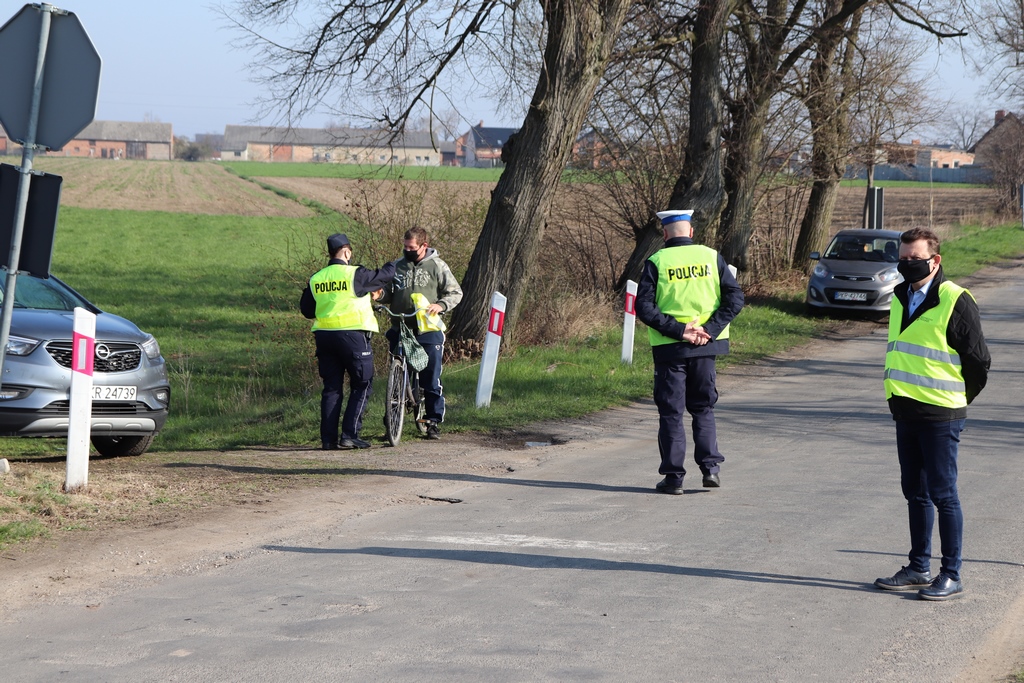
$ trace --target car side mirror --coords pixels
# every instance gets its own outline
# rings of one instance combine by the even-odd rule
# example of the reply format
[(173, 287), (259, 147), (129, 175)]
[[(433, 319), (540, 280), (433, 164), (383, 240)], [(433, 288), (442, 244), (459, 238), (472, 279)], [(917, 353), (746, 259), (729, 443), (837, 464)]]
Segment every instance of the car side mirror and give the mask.
[(820, 253), (816, 251), (809, 253), (809, 259), (812, 260), (819, 260), (820, 258)]

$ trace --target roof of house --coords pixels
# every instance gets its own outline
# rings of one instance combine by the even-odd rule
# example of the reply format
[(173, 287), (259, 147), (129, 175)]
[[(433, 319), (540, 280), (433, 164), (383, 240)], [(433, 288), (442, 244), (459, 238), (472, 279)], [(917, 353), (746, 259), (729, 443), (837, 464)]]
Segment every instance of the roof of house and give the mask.
[(491, 128), (479, 126), (473, 126), (470, 131), (474, 139), (474, 146), (478, 148), (501, 148), (510, 137), (519, 131), (517, 128)]
[[(170, 143), (172, 139), (172, 123), (144, 122), (93, 121), (73, 138), (79, 140), (86, 139), (91, 140)], [(6, 131), (0, 125), (0, 137), (7, 137)]]
[(226, 125), (222, 150), (227, 151), (243, 151), (249, 143), (279, 145), (300, 145), (334, 147), (422, 148), (429, 149), (434, 147), (429, 133), (415, 131), (397, 135), (389, 145), (390, 131), (382, 129), (338, 128), (296, 128)]
[(172, 124), (157, 122), (143, 122), (93, 121), (76, 135), (74, 139), (82, 139), (116, 141), (170, 143), (173, 137)]

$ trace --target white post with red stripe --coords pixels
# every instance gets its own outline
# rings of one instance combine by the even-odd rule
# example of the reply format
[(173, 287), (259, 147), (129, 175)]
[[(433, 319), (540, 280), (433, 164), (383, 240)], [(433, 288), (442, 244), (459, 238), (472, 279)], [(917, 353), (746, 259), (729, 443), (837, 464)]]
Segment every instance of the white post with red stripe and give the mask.
[(498, 356), (503, 330), (507, 298), (499, 292), (495, 292), (492, 296), (488, 322), (488, 329), (485, 339), (476, 395), (476, 408), (489, 406), (493, 388)]
[(96, 319), (95, 314), (83, 308), (74, 308), (72, 367), (70, 394), (69, 424), (67, 443), (68, 451), (64, 490), (70, 494), (84, 489), (88, 483), (88, 459), (90, 438)]
[(637, 282), (628, 279), (626, 285), (625, 303), (624, 307), (625, 311), (623, 332), (622, 351), (621, 362), (627, 364), (632, 364), (636, 314), (635, 311), (635, 305), (637, 289)]

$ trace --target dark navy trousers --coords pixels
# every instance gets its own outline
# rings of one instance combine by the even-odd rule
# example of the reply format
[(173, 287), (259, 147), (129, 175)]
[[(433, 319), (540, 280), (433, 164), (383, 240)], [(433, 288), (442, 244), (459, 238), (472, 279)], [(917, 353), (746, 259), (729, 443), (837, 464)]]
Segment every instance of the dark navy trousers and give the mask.
[(718, 398), (714, 355), (680, 359), (671, 363), (655, 363), (654, 396), (660, 418), (658, 439), (661, 458), (660, 472), (672, 483), (680, 484), (686, 472), (684, 467), (687, 437), (683, 422), (684, 410), (690, 414), (694, 445), (694, 459), (703, 474), (717, 473), (724, 458), (718, 448), (715, 420), (713, 410)]
[(341, 438), (357, 438), (360, 433), (364, 415), (372, 390), (372, 382), (374, 374), (373, 358), (369, 332), (354, 330), (318, 330), (314, 332), (319, 373), (323, 381), (321, 400), (321, 442), (327, 446), (336, 446), (339, 441), (339, 428), (345, 374), (349, 376), (350, 394), (341, 427)]
[(941, 571), (959, 581), (960, 577), (963, 526), (963, 517), (957, 489), (958, 459), (958, 447), (965, 420), (949, 421), (901, 420), (896, 422), (897, 445), (901, 474), (901, 487), (908, 504), (911, 550), (908, 556), (911, 570), (930, 574), (931, 540), (937, 510), (941, 552)]
[[(443, 352), (445, 339), (444, 333), (440, 331), (433, 331), (415, 335), (417, 340), (427, 353), (428, 359), (428, 364), (419, 374), (419, 384), (424, 393), (425, 419), (439, 423), (443, 422), (445, 411), (445, 402), (441, 380)], [(393, 328), (388, 330), (386, 336), (393, 348), (399, 337), (397, 331)]]

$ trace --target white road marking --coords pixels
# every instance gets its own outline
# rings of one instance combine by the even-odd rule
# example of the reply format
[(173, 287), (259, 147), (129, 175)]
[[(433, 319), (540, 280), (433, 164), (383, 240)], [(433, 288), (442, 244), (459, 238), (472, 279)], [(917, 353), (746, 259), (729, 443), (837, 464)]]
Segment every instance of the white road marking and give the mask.
[(468, 545), (498, 547), (525, 548), (530, 547), (569, 550), (584, 550), (620, 554), (629, 554), (653, 552), (666, 548), (665, 544), (647, 545), (632, 543), (613, 543), (579, 540), (538, 537), (534, 536), (502, 534), (480, 534), (478, 535), (448, 536), (389, 536), (382, 540), (418, 543), (431, 543), (443, 545)]

